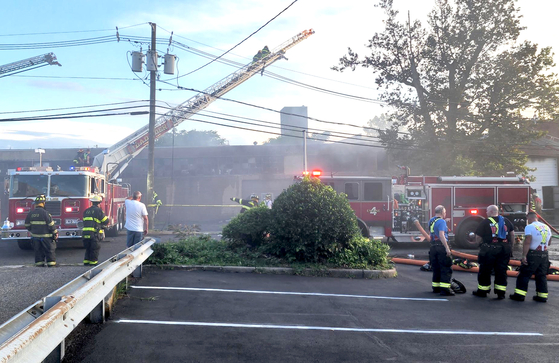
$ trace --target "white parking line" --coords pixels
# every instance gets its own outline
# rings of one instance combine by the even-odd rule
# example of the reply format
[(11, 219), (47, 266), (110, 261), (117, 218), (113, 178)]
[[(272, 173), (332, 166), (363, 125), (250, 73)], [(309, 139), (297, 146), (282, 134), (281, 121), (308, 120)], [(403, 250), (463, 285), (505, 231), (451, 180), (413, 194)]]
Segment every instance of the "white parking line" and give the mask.
[(163, 325), (188, 326), (216, 327), (237, 328), (283, 329), (300, 330), (338, 331), (345, 332), (365, 332), (388, 333), (432, 334), (447, 335), (480, 335), (503, 336), (544, 336), (540, 333), (528, 332), (490, 332), (476, 331), (424, 330), (402, 329), (378, 329), (356, 328), (331, 327), (288, 325), (243, 324), (225, 323), (189, 322), (167, 321), (139, 320), (134, 320), (123, 319), (115, 321), (117, 323), (142, 324)]
[(139, 289), (171, 290), (188, 291), (224, 292), (235, 293), (265, 294), (289, 295), (310, 296), (333, 297), (359, 298), (372, 299), (404, 300), (413, 301), (448, 301), (448, 299), (440, 298), (416, 298), (396, 297), (382, 296), (360, 295), (333, 294), (317, 293), (292, 292), (270, 291), (246, 290), (217, 289), (207, 288), (170, 287), (143, 286), (131, 286), (132, 288)]

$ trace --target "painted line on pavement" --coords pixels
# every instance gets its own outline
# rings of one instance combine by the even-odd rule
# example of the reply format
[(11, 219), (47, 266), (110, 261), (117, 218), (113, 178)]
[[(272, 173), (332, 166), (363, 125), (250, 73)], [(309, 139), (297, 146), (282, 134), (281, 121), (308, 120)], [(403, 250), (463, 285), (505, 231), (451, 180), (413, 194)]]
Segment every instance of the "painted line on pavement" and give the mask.
[(336, 294), (316, 293), (293, 292), (271, 291), (247, 290), (218, 289), (208, 288), (199, 288), (177, 287), (140, 286), (131, 286), (132, 288), (137, 289), (171, 290), (184, 291), (194, 291), (217, 292), (239, 293), (262, 294), (290, 295), (309, 296), (334, 297), (359, 298), (372, 299), (402, 300), (413, 301), (432, 301), (445, 302), (449, 299), (439, 298), (415, 298), (397, 297), (381, 296), (359, 295)]
[(118, 323), (139, 324), (163, 325), (186, 326), (216, 327), (235, 328), (283, 329), (290, 330), (309, 330), (330, 331), (353, 332), (399, 333), (422, 334), (455, 335), (512, 336), (544, 336), (540, 333), (528, 332), (491, 332), (475, 331), (425, 330), (403, 329), (378, 329), (356, 328), (330, 327), (311, 326), (289, 325), (244, 324), (226, 323), (190, 322), (169, 321), (135, 320), (121, 319), (114, 322)]

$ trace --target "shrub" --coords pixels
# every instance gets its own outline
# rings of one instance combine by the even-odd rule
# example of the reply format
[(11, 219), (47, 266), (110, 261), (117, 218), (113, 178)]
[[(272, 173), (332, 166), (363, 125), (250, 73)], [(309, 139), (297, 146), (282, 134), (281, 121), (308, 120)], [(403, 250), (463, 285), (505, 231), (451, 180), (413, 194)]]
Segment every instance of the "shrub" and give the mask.
[(329, 263), (340, 267), (366, 269), (373, 267), (379, 269), (391, 267), (388, 260), (389, 246), (377, 240), (371, 240), (365, 237), (360, 236), (355, 238), (350, 241), (348, 248), (342, 249), (338, 251), (329, 259)]
[(330, 187), (323, 184), (316, 178), (304, 178), (301, 182), (291, 186), (276, 199), (271, 210), (272, 223), (270, 232), (272, 241), (269, 246), (269, 252), (292, 261), (311, 262), (319, 262), (324, 261), (333, 256), (336, 252), (349, 247), (351, 240), (361, 235), (355, 214), (344, 195), (339, 195)]
[(271, 219), (271, 210), (265, 206), (259, 206), (249, 209), (233, 218), (223, 229), (222, 236), (229, 244), (233, 248), (246, 246), (255, 247), (263, 245), (267, 240), (267, 236), (270, 231)]

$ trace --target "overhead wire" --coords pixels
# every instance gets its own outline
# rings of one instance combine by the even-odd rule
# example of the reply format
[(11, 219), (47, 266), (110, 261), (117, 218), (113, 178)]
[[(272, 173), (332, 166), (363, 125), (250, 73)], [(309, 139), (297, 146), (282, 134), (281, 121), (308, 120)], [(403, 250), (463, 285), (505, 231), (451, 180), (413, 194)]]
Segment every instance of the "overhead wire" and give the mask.
[[(0, 34), (0, 37), (18, 36), (41, 35), (65, 34), (80, 33), (97, 32), (114, 31), (114, 29), (110, 28), (112, 29), (108, 29), (86, 30), (65, 31), (55, 32), (51, 32), (31, 33), (9, 34)], [(142, 23), (141, 23), (133, 25), (121, 27), (118, 28), (120, 29), (126, 29), (142, 25), (149, 24), (146, 22)]]
[(286, 11), (299, 0), (294, 0), (293, 2), (272, 18), (269, 20), (255, 31), (241, 41), (225, 52), (219, 56), (207, 63), (177, 78), (185, 77), (186, 76), (196, 72), (221, 58), (240, 45), (257, 33), (271, 22), (274, 20)]

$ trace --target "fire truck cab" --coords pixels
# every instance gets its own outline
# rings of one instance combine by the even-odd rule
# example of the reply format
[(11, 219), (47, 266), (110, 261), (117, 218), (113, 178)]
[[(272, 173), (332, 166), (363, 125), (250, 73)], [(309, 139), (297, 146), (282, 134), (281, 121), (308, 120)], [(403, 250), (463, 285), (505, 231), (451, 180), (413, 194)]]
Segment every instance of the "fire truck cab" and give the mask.
[(447, 210), (446, 219), (449, 230), (449, 237), (457, 245), (464, 248), (475, 247), (475, 231), (480, 221), (487, 217), (486, 207), (492, 204), (499, 206), (502, 215), (508, 218), (515, 226), (515, 233), (522, 234), (526, 223), (526, 213), (529, 207), (530, 187), (524, 179), (515, 177), (448, 177), (406, 176), (397, 177), (341, 176), (320, 176), (321, 181), (339, 193), (345, 193), (357, 217), (359, 226), (364, 236), (381, 239), (387, 242), (422, 242), (424, 238), (413, 223), (417, 219), (424, 229), (428, 231), (428, 221), (434, 214), (434, 210), (437, 205), (443, 205)]
[(95, 195), (101, 196), (103, 200), (100, 206), (109, 218), (109, 224), (107, 228), (107, 235), (114, 236), (124, 227), (124, 201), (129, 193), (129, 189), (113, 182), (107, 182), (104, 175), (98, 172), (97, 168), (91, 167), (73, 167), (68, 171), (54, 171), (49, 167), (33, 167), (31, 168), (19, 168), (9, 171), (9, 203), (8, 228), (2, 227), (2, 240), (16, 240), (21, 249), (32, 249), (30, 235), (24, 225), (27, 214), (34, 208), (34, 200), (37, 195), (44, 194), (46, 198), (45, 209), (51, 214), (59, 233), (59, 241), (81, 238), (83, 212), (92, 205), (89, 198)]

